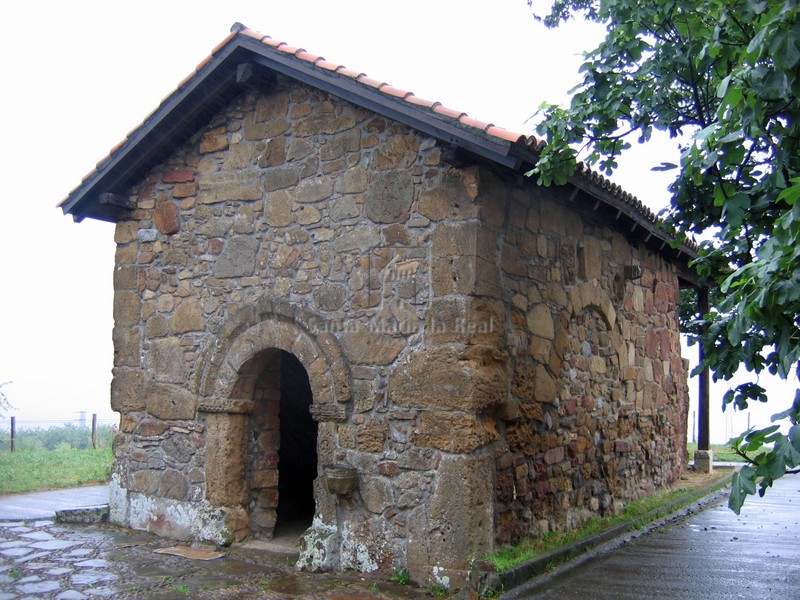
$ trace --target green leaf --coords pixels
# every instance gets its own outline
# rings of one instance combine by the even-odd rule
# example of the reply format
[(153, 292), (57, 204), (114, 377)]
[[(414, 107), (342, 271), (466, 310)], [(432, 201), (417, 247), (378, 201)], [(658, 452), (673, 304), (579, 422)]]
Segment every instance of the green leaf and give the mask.
[(731, 491), (728, 504), (729, 508), (739, 515), (746, 498), (749, 495), (754, 495), (756, 492), (756, 484), (754, 480), (755, 475), (755, 471), (752, 467), (746, 466), (733, 474), (731, 484)]
[(677, 165), (669, 162), (663, 162), (659, 165), (651, 168), (652, 171), (665, 171), (677, 169), (678, 167)]

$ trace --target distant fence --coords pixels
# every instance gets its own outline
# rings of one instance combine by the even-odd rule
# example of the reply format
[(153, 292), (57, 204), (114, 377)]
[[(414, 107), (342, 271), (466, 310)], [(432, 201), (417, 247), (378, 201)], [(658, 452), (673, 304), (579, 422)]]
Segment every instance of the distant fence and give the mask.
[(28, 448), (52, 450), (68, 447), (78, 449), (109, 447), (117, 427), (117, 421), (113, 419), (98, 419), (97, 414), (92, 414), (90, 419), (86, 416), (72, 420), (22, 419), (12, 416), (0, 424), (0, 431), (5, 430), (2, 436), (9, 440), (9, 447), (12, 452)]

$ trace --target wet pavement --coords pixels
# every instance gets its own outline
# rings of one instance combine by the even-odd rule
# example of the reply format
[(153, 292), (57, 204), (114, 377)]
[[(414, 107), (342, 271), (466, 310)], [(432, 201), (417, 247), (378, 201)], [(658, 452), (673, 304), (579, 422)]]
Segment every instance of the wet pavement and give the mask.
[(279, 559), (251, 546), (223, 550), (225, 557), (209, 560), (195, 560), (178, 556), (159, 554), (153, 551), (175, 545), (175, 542), (144, 533), (133, 532), (110, 525), (61, 525), (50, 520), (0, 521), (0, 600), (37, 599), (79, 600), (92, 598), (179, 599), (294, 599), (367, 600), (393, 598), (428, 598), (423, 590), (357, 574), (320, 575), (294, 572), (291, 558)]
[(56, 510), (89, 507), (108, 504), (109, 500), (109, 485), (100, 485), (84, 486), (24, 494), (17, 494), (0, 496), (0, 521), (12, 520), (49, 519), (54, 517)]
[[(222, 550), (226, 556), (212, 560), (197, 560), (153, 552), (177, 544), (170, 540), (109, 525), (64, 525), (47, 518), (8, 519), (9, 497), (0, 498), (0, 600), (43, 599), (76, 600), (108, 597), (142, 599), (315, 599), (342, 600), (415, 599), (432, 597), (425, 590), (359, 574), (296, 574), (291, 550), (271, 547), (268, 554), (262, 541)], [(556, 571), (528, 586), (507, 593), (506, 598), (623, 599), (660, 598), (796, 598), (800, 587), (800, 477), (783, 477), (764, 499), (749, 498), (738, 518), (726, 508), (726, 497), (702, 512), (673, 522), (605, 554), (600, 553), (579, 567)], [(89, 504), (86, 488), (79, 488), (71, 506)], [(21, 502), (18, 496), (12, 502), (33, 509), (39, 502)], [(37, 510), (55, 511), (38, 505)]]
[(660, 598), (678, 599), (800, 598), (800, 475), (781, 477), (763, 498), (749, 497), (738, 517), (727, 508), (727, 493), (719, 502), (688, 518), (677, 520), (625, 544), (611, 552), (600, 555), (578, 567), (564, 569), (508, 594), (504, 598), (587, 600), (597, 599), (632, 600)]
[[(222, 550), (224, 557), (208, 560), (199, 560), (155, 552), (181, 543), (107, 524), (81, 525), (62, 524), (54, 521), (55, 510), (83, 508), (108, 502), (108, 485), (0, 497), (0, 600), (44, 599), (81, 600), (93, 598), (170, 599), (271, 599), (382, 600), (392, 598), (417, 599), (430, 597), (425, 590), (359, 574), (297, 574), (292, 567), (297, 552), (294, 548), (274, 543), (257, 541)], [(199, 550), (214, 551), (215, 547), (198, 545)]]

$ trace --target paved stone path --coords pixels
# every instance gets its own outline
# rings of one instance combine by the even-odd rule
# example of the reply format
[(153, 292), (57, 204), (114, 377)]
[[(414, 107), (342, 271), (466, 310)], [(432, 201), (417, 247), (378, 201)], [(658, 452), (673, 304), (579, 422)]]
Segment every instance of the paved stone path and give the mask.
[(23, 494), (17, 494), (0, 496), (0, 521), (11, 520), (50, 519), (54, 517), (56, 510), (87, 507), (108, 504), (109, 500), (109, 485), (102, 485), (86, 486)]
[(357, 574), (298, 574), (292, 569), (292, 560), (280, 560), (246, 546), (225, 550), (227, 556), (215, 560), (203, 561), (155, 553), (155, 549), (173, 546), (176, 542), (139, 532), (133, 532), (110, 525), (62, 525), (49, 520), (0, 521), (0, 600), (80, 600), (96, 598), (181, 600), (187, 598), (203, 600), (241, 599), (294, 600), (377, 600), (398, 599), (417, 600), (431, 597), (423, 590)]
[[(372, 600), (429, 598), (426, 591), (356, 574), (320, 575), (294, 572), (289, 561), (266, 558), (262, 552), (245, 547), (226, 549), (226, 557), (205, 562), (155, 553), (155, 549), (174, 545), (172, 541), (107, 525), (62, 525), (47, 519), (4, 520), (0, 512), (0, 600), (76, 600), (111, 597), (122, 599), (181, 599), (220, 600), (235, 599)], [(781, 478), (763, 499), (749, 498), (740, 517), (733, 516), (722, 501), (717, 505), (629, 543), (578, 568), (539, 581), (537, 585), (508, 593), (508, 598), (615, 599), (667, 598), (672, 599), (795, 598), (800, 585), (800, 476)]]
[(575, 600), (630, 600), (651, 599), (688, 600), (800, 598), (800, 475), (781, 477), (763, 498), (749, 497), (738, 517), (727, 508), (727, 495), (717, 504), (687, 518), (676, 521), (572, 569), (568, 569), (504, 596), (508, 598)]

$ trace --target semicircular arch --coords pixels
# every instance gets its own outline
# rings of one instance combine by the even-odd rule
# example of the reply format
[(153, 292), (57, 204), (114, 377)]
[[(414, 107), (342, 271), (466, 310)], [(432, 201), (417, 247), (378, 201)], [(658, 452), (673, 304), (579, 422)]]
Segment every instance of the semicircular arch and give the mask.
[(265, 300), (240, 308), (236, 316), (223, 327), (212, 346), (207, 349), (203, 366), (198, 372), (197, 388), (202, 397), (214, 399), (248, 400), (264, 361), (265, 352), (272, 349), (283, 350), (296, 356), (308, 373), (315, 405), (349, 401), (351, 397), (350, 373), (337, 339), (324, 327), (324, 320), (310, 311), (290, 304)]

